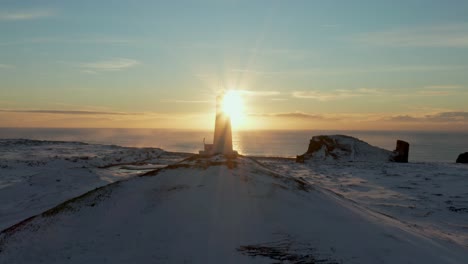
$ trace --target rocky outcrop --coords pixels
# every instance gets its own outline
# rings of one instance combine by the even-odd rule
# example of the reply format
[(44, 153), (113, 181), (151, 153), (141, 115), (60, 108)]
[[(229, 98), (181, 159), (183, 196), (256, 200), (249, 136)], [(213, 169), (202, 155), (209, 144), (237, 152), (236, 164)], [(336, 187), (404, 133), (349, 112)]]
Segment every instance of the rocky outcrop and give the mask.
[(460, 154), (456, 160), (456, 163), (468, 163), (468, 152), (467, 152)]
[(310, 141), (307, 151), (302, 155), (296, 156), (296, 162), (317, 161), (390, 161), (394, 155), (391, 151), (379, 148), (371, 145), (363, 141), (353, 137), (342, 135), (322, 135), (318, 136), (314, 136)]
[(391, 161), (402, 163), (408, 163), (409, 151), (409, 143), (405, 141), (399, 140), (397, 140), (396, 144), (396, 148), (393, 152), (394, 155), (391, 157)]

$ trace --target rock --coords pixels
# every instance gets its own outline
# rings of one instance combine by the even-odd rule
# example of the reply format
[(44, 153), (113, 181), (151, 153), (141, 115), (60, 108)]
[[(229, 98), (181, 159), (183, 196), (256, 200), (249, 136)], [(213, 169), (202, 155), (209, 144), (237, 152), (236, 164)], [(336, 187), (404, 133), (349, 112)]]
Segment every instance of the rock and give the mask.
[(304, 157), (304, 155), (297, 155), (296, 158), (296, 163), (304, 163), (305, 162)]
[(396, 148), (393, 152), (394, 156), (391, 159), (391, 161), (403, 163), (408, 163), (409, 151), (409, 143), (405, 141), (399, 140), (397, 140), (396, 144)]
[(303, 154), (296, 157), (296, 162), (301, 163), (308, 161), (358, 161), (385, 162), (390, 160), (393, 152), (372, 146), (365, 142), (353, 137), (342, 135), (321, 135), (319, 136), (313, 136), (310, 142), (306, 153)]
[(457, 159), (456, 162), (457, 163), (468, 163), (468, 152), (466, 152), (461, 154), (460, 154)]

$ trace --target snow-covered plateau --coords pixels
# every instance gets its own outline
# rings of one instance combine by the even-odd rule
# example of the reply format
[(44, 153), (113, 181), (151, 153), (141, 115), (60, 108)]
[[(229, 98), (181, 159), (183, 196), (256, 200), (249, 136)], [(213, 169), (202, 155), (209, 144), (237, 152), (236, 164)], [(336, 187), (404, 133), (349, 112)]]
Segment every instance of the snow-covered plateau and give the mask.
[(240, 156), (234, 159), (227, 159), (221, 156), (203, 158), (185, 153), (174, 153), (154, 148), (132, 148), (71, 142), (23, 140), (0, 140), (0, 230), (0, 263), (468, 263), (468, 168), (466, 164), (444, 163), (393, 163), (376, 157), (387, 152), (348, 138), (346, 143), (351, 145), (351, 156), (345, 159), (311, 159), (304, 163), (295, 163), (293, 159)]

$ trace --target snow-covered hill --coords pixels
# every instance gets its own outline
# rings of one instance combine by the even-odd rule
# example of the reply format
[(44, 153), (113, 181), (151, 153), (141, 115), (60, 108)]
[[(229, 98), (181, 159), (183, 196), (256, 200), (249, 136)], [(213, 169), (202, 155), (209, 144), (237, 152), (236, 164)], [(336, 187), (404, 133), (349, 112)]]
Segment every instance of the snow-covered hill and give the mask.
[(1, 230), (22, 220), (51, 208), (66, 200), (77, 196), (97, 187), (101, 186), (139, 174), (146, 170), (166, 165), (182, 159), (188, 155), (184, 154), (170, 153), (154, 148), (131, 148), (115, 146), (88, 144), (77, 142), (46, 141), (19, 139), (0, 139), (0, 230)]
[(448, 241), (466, 248), (468, 251), (468, 166), (464, 164), (449, 163), (423, 162), (402, 164), (385, 161), (351, 162), (308, 162), (301, 164), (285, 159), (276, 159), (264, 158), (259, 160), (274, 171), (304, 180), (338, 195), (350, 201), (377, 213), (386, 215), (427, 236)]
[(195, 157), (146, 174), (142, 176), (110, 184), (73, 199), (54, 208), (3, 231), (0, 235), (0, 263), (7, 263), (252, 263), (464, 263), (468, 257), (468, 249), (455, 243), (425, 234), (391, 217), (378, 213), (304, 178), (278, 173), (255, 160), (243, 157), (232, 160), (216, 157), (205, 159)]

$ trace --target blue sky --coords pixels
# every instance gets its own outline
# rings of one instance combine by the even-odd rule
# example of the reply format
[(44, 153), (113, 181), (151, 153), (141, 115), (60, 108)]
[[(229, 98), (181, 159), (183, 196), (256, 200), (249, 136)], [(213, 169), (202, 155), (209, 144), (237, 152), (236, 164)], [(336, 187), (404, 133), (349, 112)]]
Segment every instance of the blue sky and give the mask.
[(155, 127), (199, 128), (210, 126), (215, 94), (224, 89), (242, 89), (246, 110), (243, 128), (354, 129), (468, 129), (468, 15), (468, 1), (124, 1), (0, 1), (0, 126)]

